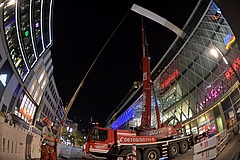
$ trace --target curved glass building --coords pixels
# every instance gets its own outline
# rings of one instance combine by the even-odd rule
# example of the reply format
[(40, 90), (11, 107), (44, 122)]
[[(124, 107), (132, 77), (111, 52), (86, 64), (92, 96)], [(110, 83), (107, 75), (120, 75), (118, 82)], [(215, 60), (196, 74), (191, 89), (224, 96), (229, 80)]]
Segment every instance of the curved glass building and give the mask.
[(52, 35), (51, 31), (52, 17), (51, 13), (52, 5), (52, 1), (50, 0), (43, 1), (39, 0), (30, 1), (28, 0), (8, 0), (3, 3), (3, 24), (6, 43), (10, 56), (17, 71), (23, 82), (29, 73), (29, 71), (34, 65), (43, 52), (52, 45)]
[[(155, 92), (152, 95), (156, 95), (156, 99), (152, 96), (152, 107), (151, 126), (156, 128), (157, 124), (156, 120), (155, 99), (161, 114), (161, 122), (167, 121), (171, 124), (175, 125), (179, 121), (183, 123), (185, 134), (200, 134), (207, 130), (216, 133), (221, 131), (226, 128), (230, 128), (236, 124), (240, 119), (240, 93), (239, 95), (240, 54), (239, 47), (236, 41), (236, 38), (226, 18), (214, 1), (210, 0), (199, 1), (193, 12), (182, 30), (187, 34), (183, 39), (177, 37), (152, 72), (152, 78)], [(107, 122), (113, 128), (126, 128), (140, 126), (142, 113), (142, 91), (140, 87), (130, 95), (128, 99), (115, 110)]]
[(61, 98), (58, 93), (53, 75), (53, 68), (50, 48), (53, 44), (52, 40), (53, 4), (53, 0), (5, 0), (0, 3), (0, 21), (0, 57), (0, 108), (2, 117), (7, 112), (11, 111), (22, 121), (28, 125), (38, 124), (45, 115), (52, 119), (60, 121), (60, 120), (63, 115), (64, 109)]

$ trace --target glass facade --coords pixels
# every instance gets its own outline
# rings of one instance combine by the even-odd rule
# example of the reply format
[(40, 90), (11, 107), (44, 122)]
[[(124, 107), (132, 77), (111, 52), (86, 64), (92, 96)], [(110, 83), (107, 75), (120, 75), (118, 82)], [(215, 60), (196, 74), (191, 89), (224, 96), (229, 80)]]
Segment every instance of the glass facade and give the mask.
[[(63, 115), (61, 110), (57, 113), (52, 109), (54, 105), (58, 105), (59, 99), (54, 101), (50, 104), (45, 104), (49, 102), (47, 101), (40, 102), (43, 100), (43, 95), (47, 88), (48, 87), (49, 79), (52, 78), (53, 71), (50, 48), (52, 44), (52, 22), (53, 0), (5, 0), (0, 4), (2, 8), (2, 13), (3, 35), (5, 39), (4, 46), (8, 60), (6, 61), (11, 71), (6, 69), (5, 65), (1, 67), (0, 84), (4, 85), (1, 90), (2, 103), (7, 106), (8, 112), (11, 111), (20, 119), (25, 123), (34, 125), (37, 111), (41, 105), (45, 105), (50, 108), (51, 113), (47, 114), (55, 120), (55, 116), (60, 117)], [(6, 97), (9, 97), (12, 96), (9, 101)], [(62, 106), (58, 108), (63, 110)], [(55, 91), (56, 87), (54, 87), (53, 91)], [(3, 59), (0, 56), (0, 61)], [(11, 92), (14, 91), (13, 96)], [(44, 112), (40, 114), (44, 114), (47, 116)]]
[(40, 0), (34, 0), (34, 7), (35, 9), (33, 15), (34, 13), (33, 18), (34, 24), (32, 25), (34, 25), (33, 29), (34, 37), (36, 41), (36, 48), (37, 52), (36, 50), (38, 56), (42, 54), (44, 50), (43, 48), (44, 44), (44, 42), (42, 40), (42, 32), (41, 34), (42, 29), (40, 28), (42, 28), (41, 23), (42, 25), (41, 21), (42, 19), (40, 18), (41, 16), (42, 1)]
[[(161, 59), (159, 63), (154, 69), (152, 73), (154, 81), (154, 88), (162, 122), (167, 121), (174, 126), (179, 121), (184, 124), (186, 134), (201, 134), (203, 131), (210, 130), (214, 132), (220, 131), (227, 127), (228, 128), (234, 125), (239, 117), (240, 110), (236, 115), (239, 108), (239, 99), (238, 78), (240, 66), (240, 54), (239, 47), (235, 41), (234, 35), (223, 14), (213, 1), (208, 1), (208, 4), (200, 2), (183, 29), (189, 35), (183, 40), (176, 38), (170, 49), (166, 52), (164, 57), (173, 57), (170, 59)], [(124, 120), (123, 115), (128, 115), (128, 112), (125, 112), (112, 123), (113, 128), (121, 127), (122, 128), (140, 126), (140, 122), (142, 109), (142, 96), (130, 106), (135, 110), (133, 115)], [(152, 106), (151, 127), (157, 127), (155, 105), (153, 96)], [(215, 55), (210, 54), (212, 49), (216, 49)], [(154, 70), (159, 73), (154, 74)], [(168, 63), (162, 64), (163, 61)]]
[(10, 56), (17, 71), (23, 82), (38, 59), (42, 54), (46, 48), (49, 48), (52, 44), (51, 26), (52, 22), (52, 0), (36, 0), (32, 1), (28, 0), (7, 0), (4, 4), (4, 29), (6, 41)]
[(24, 80), (26, 77), (29, 70), (23, 56), (21, 48), (21, 44), (19, 40), (18, 32), (19, 30), (17, 24), (17, 15), (16, 10), (17, 12), (15, 5), (15, 1), (11, 0), (8, 0), (6, 4), (5, 2), (4, 9), (4, 25), (6, 41), (9, 51), (10, 56), (17, 71), (20, 77)]

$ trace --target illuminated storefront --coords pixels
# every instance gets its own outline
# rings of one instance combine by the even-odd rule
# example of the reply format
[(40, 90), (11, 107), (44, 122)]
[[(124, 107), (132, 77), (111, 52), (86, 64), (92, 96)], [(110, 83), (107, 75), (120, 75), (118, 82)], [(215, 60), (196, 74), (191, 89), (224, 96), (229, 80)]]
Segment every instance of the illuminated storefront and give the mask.
[[(238, 84), (239, 84), (238, 78), (240, 67), (239, 55), (240, 53), (238, 44), (235, 41), (235, 37), (224, 15), (213, 1), (205, 0), (204, 2), (200, 2), (197, 6), (183, 29), (188, 35), (183, 41), (177, 37), (170, 48), (165, 54), (168, 60), (162, 59), (152, 72), (152, 78), (154, 81), (154, 88), (156, 92), (162, 122), (171, 119), (170, 124), (176, 125), (178, 121), (184, 123), (185, 134), (201, 134), (205, 132), (215, 133), (234, 126), (240, 118), (240, 101)], [(115, 127), (125, 128), (133, 125), (139, 126), (140, 124), (142, 102), (141, 97), (130, 106), (134, 108), (134, 114), (126, 120), (123, 116), (119, 116), (111, 125)], [(152, 99), (152, 119), (151, 126), (157, 127), (155, 112), (155, 103)], [(212, 49), (218, 49), (215, 55), (210, 54)]]
[(25, 94), (27, 93), (23, 91), (20, 96), (17, 107), (16, 106), (15, 111), (14, 115), (15, 114), (23, 120), (29, 124), (32, 124), (33, 122), (34, 117), (37, 107), (37, 106), (34, 102), (29, 96), (29, 95)]

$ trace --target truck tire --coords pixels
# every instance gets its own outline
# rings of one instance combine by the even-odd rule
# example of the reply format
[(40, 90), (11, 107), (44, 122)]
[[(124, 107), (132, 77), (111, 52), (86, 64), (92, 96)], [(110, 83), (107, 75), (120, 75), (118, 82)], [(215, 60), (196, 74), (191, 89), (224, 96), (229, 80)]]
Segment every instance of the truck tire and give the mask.
[(170, 144), (168, 150), (169, 158), (173, 159), (174, 158), (178, 156), (179, 152), (179, 147), (177, 143), (172, 143), (174, 144)]
[[(130, 156), (132, 155), (132, 150), (130, 149), (126, 149), (122, 151), (124, 152), (121, 153), (121, 155), (125, 155)], [(141, 160), (141, 153), (137, 150), (136, 154), (137, 152), (137, 160)]]
[(156, 148), (150, 148), (146, 149), (143, 153), (143, 160), (159, 160), (160, 156), (160, 151)]
[(182, 141), (179, 145), (179, 150), (180, 148), (179, 152), (182, 154), (186, 153), (188, 150), (188, 142), (186, 141)]

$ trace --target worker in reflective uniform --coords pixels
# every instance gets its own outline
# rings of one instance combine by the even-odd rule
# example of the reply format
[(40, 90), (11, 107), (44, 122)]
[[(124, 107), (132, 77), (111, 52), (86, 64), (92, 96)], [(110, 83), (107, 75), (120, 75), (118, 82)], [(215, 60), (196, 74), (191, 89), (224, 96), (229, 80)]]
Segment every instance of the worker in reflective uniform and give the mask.
[(45, 125), (42, 130), (43, 139), (41, 147), (41, 156), (40, 160), (57, 160), (57, 154), (56, 156), (55, 146), (58, 141), (58, 140), (54, 134), (53, 130), (52, 129), (52, 122), (48, 117), (44, 117), (42, 121), (44, 124)]

